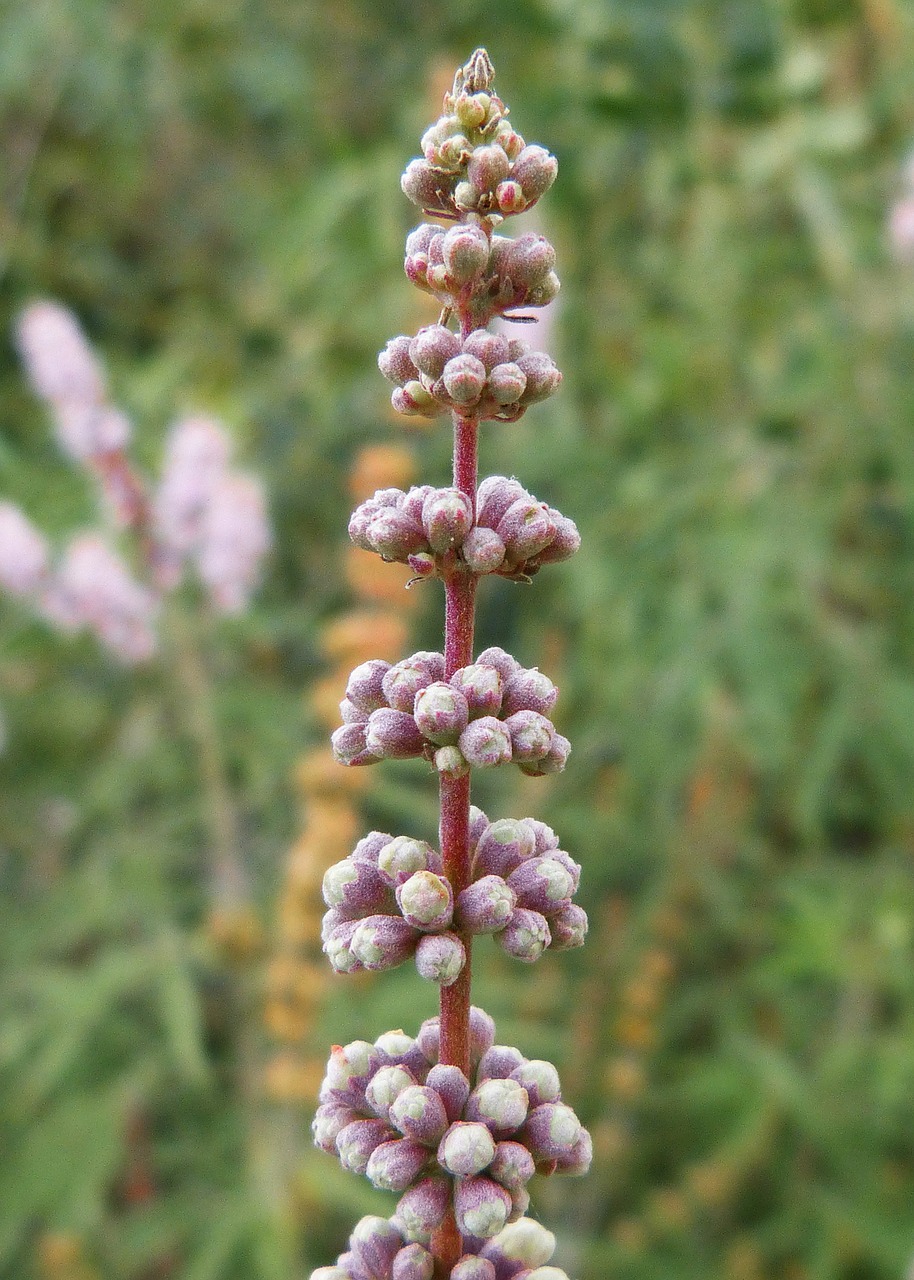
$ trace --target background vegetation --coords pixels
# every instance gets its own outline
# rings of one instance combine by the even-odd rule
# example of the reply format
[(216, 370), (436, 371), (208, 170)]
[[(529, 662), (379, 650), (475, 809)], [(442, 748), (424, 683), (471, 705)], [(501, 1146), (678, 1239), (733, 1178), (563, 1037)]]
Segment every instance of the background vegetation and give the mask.
[[(384, 1203), (308, 1148), (305, 1087), (279, 1087), (261, 1009), (275, 975), (277, 902), (300, 817), (291, 779), (296, 758), (326, 733), (307, 693), (327, 670), (327, 629), (351, 599), (341, 570), (350, 465), (364, 442), (398, 439), (373, 358), (388, 336), (425, 321), (398, 265), (412, 216), (397, 182), (452, 67), (485, 42), (521, 132), (559, 155), (560, 179), (542, 210), (564, 282), (553, 347), (567, 377), (560, 397), (513, 427), (486, 431), (483, 469), (510, 472), (580, 523), (586, 548), (529, 593), (497, 581), (482, 593), (481, 637), (558, 674), (561, 726), (577, 748), (560, 786), (501, 778), (478, 789), (492, 812), (544, 816), (584, 865), (592, 945), (531, 973), (480, 946), (477, 989), (508, 1041), (555, 1059), (598, 1148), (588, 1182), (544, 1187), (534, 1205), (560, 1233), (560, 1262), (582, 1280), (899, 1280), (914, 1247), (914, 279), (887, 254), (884, 222), (914, 130), (914, 10), (903, 0), (467, 0), (459, 6), (359, 0), (34, 0), (0, 6), (0, 312), (5, 333), (27, 298), (54, 295), (75, 309), (103, 354), (152, 465), (173, 412), (194, 406), (223, 415), (269, 486), (277, 549), (255, 610), (233, 624), (209, 624), (188, 599), (162, 662), (138, 674), (119, 670), (90, 644), (66, 642), (0, 601), (0, 693), (8, 739), (0, 764), (0, 1124), (0, 1274), (71, 1280), (291, 1280), (340, 1249), (355, 1211)], [(90, 497), (63, 464), (5, 338), (0, 353), (0, 489), (57, 532), (89, 516)], [(284, 1029), (307, 1059), (329, 1043), (427, 1017), (435, 996), (409, 975), (368, 986), (328, 980), (312, 1015)], [(409, 766), (388, 768), (362, 799), (363, 823), (428, 836), (435, 822), (429, 779)], [(247, 886), (243, 902), (215, 901), (210, 865), (221, 818), (206, 782), (212, 748), (227, 780)], [(443, 429), (413, 439), (420, 476), (443, 483), (448, 445)], [(435, 647), (440, 603), (433, 587), (412, 624), (414, 647)]]

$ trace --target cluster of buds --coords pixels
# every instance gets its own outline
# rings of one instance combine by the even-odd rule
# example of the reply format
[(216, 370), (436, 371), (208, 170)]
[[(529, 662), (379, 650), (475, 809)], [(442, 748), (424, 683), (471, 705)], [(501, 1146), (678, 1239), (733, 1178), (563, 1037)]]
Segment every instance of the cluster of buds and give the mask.
[(323, 881), (323, 897), (328, 908), (322, 927), (325, 951), (336, 972), (392, 969), (413, 956), (420, 975), (443, 986), (452, 985), (462, 970), (467, 956), (460, 936), (491, 934), (507, 954), (531, 964), (547, 949), (566, 950), (583, 945), (588, 923), (586, 913), (572, 901), (580, 881), (580, 866), (563, 850), (553, 829), (534, 819), (505, 819), (490, 823), (482, 811), (472, 807), (470, 839), (472, 859), (472, 882), (455, 897), (443, 872), (441, 854), (425, 841), (373, 831), (360, 840), (350, 856), (328, 868)]
[(398, 1031), (384, 1034), (373, 1044), (361, 1040), (332, 1050), (312, 1130), (317, 1146), (338, 1157), (346, 1169), (366, 1176), (378, 1188), (401, 1195), (393, 1220), (407, 1242), (426, 1244), (451, 1211), (462, 1236), (478, 1243), (496, 1236), (509, 1223), (521, 1218), (530, 1204), (526, 1186), (534, 1173), (582, 1175), (589, 1169), (592, 1154), (591, 1137), (562, 1097), (558, 1074), (550, 1062), (527, 1059), (514, 1047), (495, 1045), (495, 1023), (482, 1009), (470, 1010), (470, 1079), (458, 1067), (439, 1064), (440, 1019), (427, 1019), (415, 1039)]
[(478, 487), (474, 512), (470, 498), (454, 487), (415, 486), (407, 492), (394, 488), (379, 491), (355, 508), (349, 524), (350, 539), (359, 547), (376, 552), (385, 560), (408, 564), (418, 578), (445, 577), (461, 568), (478, 575), (495, 574), (516, 581), (528, 581), (543, 565), (567, 560), (580, 547), (580, 537), (574, 522), (527, 492), (516, 479), (491, 475)]
[(128, 418), (110, 402), (102, 369), (72, 314), (58, 304), (45, 301), (32, 304), (19, 316), (17, 341), (31, 384), (51, 410), (62, 452), (93, 475), (113, 522), (137, 534), (133, 557), (139, 581), (102, 527), (71, 538), (55, 568), (46, 538), (13, 503), (0, 503), (0, 587), (31, 606), (34, 612), (67, 634), (86, 629), (120, 660), (131, 665), (149, 659), (157, 649), (156, 618), (163, 596), (178, 586), (187, 567), (193, 567), (217, 613), (237, 613), (248, 604), (271, 540), (261, 482), (230, 466), (231, 442), (223, 427), (210, 419), (194, 417), (178, 420), (168, 437), (161, 481), (152, 490), (134, 469), (126, 453), (131, 433)]
[(405, 195), (418, 207), (431, 214), (459, 220), (471, 213), (497, 222), (530, 209), (551, 186), (557, 175), (557, 161), (542, 146), (528, 145), (507, 120), (508, 108), (495, 94), (477, 86), (490, 84), (494, 73), (487, 55), (480, 50), (462, 74), (458, 74), (453, 90), (445, 95), (441, 117), (424, 134), (420, 144), (424, 156), (410, 161), (400, 182)]
[[(312, 1280), (432, 1280), (436, 1273), (434, 1256), (421, 1244), (408, 1242), (396, 1220), (370, 1216), (362, 1219), (351, 1234), (348, 1249), (333, 1266), (321, 1268), (312, 1273)], [(447, 1280), (568, 1280), (566, 1273), (559, 1268), (547, 1265), (555, 1250), (555, 1236), (536, 1221), (523, 1217), (507, 1225), (493, 1237), (467, 1246), (468, 1250), (447, 1273)]]
[(462, 338), (441, 323), (424, 327), (412, 338), (403, 334), (390, 340), (378, 360), (380, 371), (395, 387), (390, 400), (395, 410), (404, 414), (433, 418), (445, 412), (470, 413), (478, 420), (517, 421), (530, 406), (551, 396), (563, 378), (549, 354), (530, 350), (523, 341), (477, 328)]
[(338, 762), (350, 765), (369, 765), (384, 759), (427, 758), (442, 775), (452, 778), (465, 776), (471, 767), (490, 768), (513, 761), (528, 775), (539, 776), (563, 770), (571, 749), (568, 740), (557, 732), (548, 716), (559, 693), (553, 682), (536, 668), (525, 668), (501, 648), (486, 649), (473, 664), (459, 669), (446, 681), (443, 654), (422, 651), (392, 666), (380, 659), (363, 663), (351, 673), (341, 708), (343, 724), (330, 739)]
[(554, 270), (555, 249), (543, 235), (531, 231), (515, 239), (496, 235), (489, 236), (479, 223), (463, 223), (446, 230), (433, 224), (423, 223), (412, 231), (406, 241), (404, 267), (407, 277), (419, 288), (434, 295), (445, 307), (453, 309), (465, 298), (469, 304), (469, 313), (477, 326), (484, 327), (495, 315), (503, 315), (519, 307), (544, 307), (554, 300), (560, 290), (560, 281)]

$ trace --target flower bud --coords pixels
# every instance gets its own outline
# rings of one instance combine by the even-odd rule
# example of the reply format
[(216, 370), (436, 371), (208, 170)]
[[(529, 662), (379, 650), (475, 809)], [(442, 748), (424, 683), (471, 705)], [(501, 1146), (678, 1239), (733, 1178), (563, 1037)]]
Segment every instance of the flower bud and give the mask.
[(549, 512), (555, 526), (555, 535), (549, 545), (538, 552), (536, 557), (538, 564), (557, 563), (568, 559), (580, 548), (581, 538), (576, 526), (573, 521), (550, 508)]
[(481, 198), (481, 192), (471, 183), (464, 180), (456, 184), (454, 191), (454, 203), (459, 210), (469, 212), (477, 209)]
[(493, 1045), (484, 1056), (479, 1065), (478, 1076), (479, 1080), (508, 1078), (516, 1068), (524, 1063), (526, 1059), (518, 1049), (512, 1046)]
[(557, 733), (554, 736), (550, 750), (540, 761), (521, 765), (521, 770), (531, 776), (542, 776), (563, 771), (571, 751), (571, 745), (568, 739)]
[(525, 1275), (524, 1280), (569, 1280), (567, 1273), (560, 1268), (549, 1265), (537, 1268)]
[(525, 300), (525, 304), (540, 307), (545, 306), (554, 300), (560, 291), (561, 284), (558, 275), (553, 271), (549, 271), (542, 282), (530, 288)]
[(506, 548), (500, 537), (491, 529), (477, 526), (471, 529), (464, 539), (461, 551), (464, 562), (472, 572), (481, 575), (496, 571), (503, 563)]
[(494, 668), (480, 663), (473, 663), (454, 672), (449, 681), (452, 688), (460, 691), (466, 700), (470, 719), (476, 719), (482, 716), (497, 716), (502, 704), (502, 678)]
[(546, 237), (536, 233), (524, 233), (513, 242), (509, 257), (508, 271), (513, 282), (528, 288), (538, 283), (554, 268), (556, 256), (554, 249)]
[(448, 394), (457, 405), (471, 405), (478, 401), (486, 383), (486, 372), (482, 362), (472, 355), (460, 354), (447, 362), (442, 373), (442, 379)]
[(457, 98), (454, 109), (462, 127), (469, 130), (476, 129), (483, 125), (488, 118), (492, 99), (485, 93), (468, 94), (464, 93)]
[(398, 1202), (395, 1220), (407, 1240), (428, 1244), (434, 1231), (442, 1224), (450, 1206), (451, 1188), (448, 1178), (433, 1176), (422, 1180), (405, 1192)]
[(498, 1184), (485, 1177), (471, 1177), (457, 1181), (454, 1191), (454, 1208), (457, 1227), (461, 1232), (484, 1239), (496, 1235), (505, 1225), (512, 1208), (511, 1195)]
[(318, 1268), (311, 1273), (310, 1280), (352, 1280), (351, 1276), (349, 1271), (337, 1265), (332, 1265)]
[(423, 327), (412, 340), (409, 347), (410, 358), (415, 367), (430, 378), (435, 379), (440, 377), (447, 362), (461, 352), (461, 341), (458, 335), (439, 323)]
[(460, 1118), (470, 1092), (469, 1082), (461, 1070), (455, 1066), (440, 1064), (436, 1064), (428, 1073), (426, 1084), (437, 1092), (442, 1100), (448, 1119), (451, 1123)]
[(515, 672), (524, 670), (514, 657), (496, 645), (483, 651), (476, 659), (477, 663), (492, 667), (498, 671), (504, 684)]
[(344, 1046), (334, 1046), (327, 1064), (321, 1092), (321, 1102), (335, 1102), (359, 1106), (364, 1100), (364, 1092), (368, 1081), (380, 1064), (380, 1058), (375, 1046), (366, 1041), (356, 1040)]
[(549, 945), (551, 937), (548, 921), (538, 912), (523, 908), (517, 908), (505, 928), (496, 936), (499, 943), (507, 953), (526, 963), (534, 963)]
[(552, 939), (550, 949), (558, 951), (577, 948), (583, 945), (588, 931), (588, 918), (586, 912), (576, 904), (570, 903), (550, 918), (550, 930)]
[(396, 411), (408, 415), (419, 415), (433, 418), (442, 412), (442, 407), (428, 389), (418, 380), (408, 382), (401, 388), (395, 389), (391, 396), (391, 402)]
[(509, 1077), (505, 1079), (488, 1079), (479, 1084), (469, 1097), (465, 1111), (467, 1119), (476, 1120), (488, 1126), (497, 1137), (507, 1137), (521, 1127), (527, 1115), (529, 1104), (527, 1092), (517, 1081)]
[(389, 904), (389, 889), (375, 867), (369, 863), (357, 861), (350, 857), (329, 867), (323, 878), (322, 893), (327, 906), (341, 909), (342, 918), (354, 919), (377, 911)]
[(336, 1144), (340, 1160), (344, 1168), (360, 1176), (366, 1172), (372, 1154), (380, 1145), (388, 1143), (392, 1136), (392, 1132), (386, 1124), (379, 1120), (360, 1119), (351, 1123), (341, 1130), (337, 1137)]
[(457, 488), (444, 488), (435, 491), (426, 498), (423, 508), (422, 519), (423, 530), (434, 553), (443, 554), (461, 545), (473, 523), (473, 506), (471, 500)]
[(441, 229), (437, 224), (423, 223), (408, 234), (405, 244), (405, 252), (409, 256), (421, 253), (427, 253), (430, 245), (436, 236), (441, 235)]
[(427, 1146), (437, 1146), (449, 1124), (443, 1102), (435, 1091), (429, 1087), (415, 1085), (401, 1091), (390, 1108), (390, 1122), (406, 1137)]
[(488, 375), (494, 368), (508, 360), (508, 340), (502, 335), (482, 328), (472, 331), (463, 341), (462, 350), (464, 354), (473, 356), (482, 363)]
[(484, 1256), (519, 1264), (524, 1268), (540, 1267), (552, 1258), (556, 1245), (556, 1239), (553, 1233), (539, 1223), (531, 1219), (523, 1219), (508, 1226), (483, 1248)]
[[(546, 505), (524, 497), (509, 507), (499, 522), (496, 531), (505, 543), (508, 556), (514, 562), (521, 562), (537, 554), (550, 544), (556, 533), (555, 525)], [(369, 532), (373, 540), (373, 523)]]
[(527, 1091), (531, 1107), (534, 1108), (548, 1102), (554, 1102), (560, 1099), (561, 1091), (559, 1076), (555, 1067), (546, 1060), (530, 1060), (519, 1066), (511, 1073), (511, 1077), (523, 1086)]
[(396, 710), (412, 714), (416, 693), (434, 681), (442, 679), (444, 672), (444, 660), (441, 654), (430, 652), (419, 652), (402, 661), (389, 669), (382, 683), (383, 695), (388, 706)]
[(591, 1136), (587, 1130), (582, 1127), (580, 1135), (569, 1153), (557, 1158), (555, 1173), (566, 1176), (583, 1176), (587, 1174), (592, 1163), (593, 1147)]
[(555, 735), (554, 727), (548, 718), (533, 711), (518, 711), (504, 720), (504, 724), (511, 737), (512, 745), (512, 758), (519, 764), (535, 762), (544, 758), (550, 751)]
[(417, 378), (418, 371), (409, 354), (411, 339), (404, 334), (388, 340), (384, 350), (378, 355), (378, 365), (383, 376), (391, 382), (399, 386)]
[(383, 1142), (373, 1150), (366, 1166), (365, 1173), (374, 1186), (381, 1190), (403, 1192), (413, 1185), (424, 1171), (431, 1157), (427, 1148), (407, 1138)]
[(467, 701), (460, 690), (440, 680), (429, 685), (415, 696), (414, 718), (421, 733), (432, 742), (443, 745), (455, 743), (468, 722), (469, 712)]
[(434, 1273), (434, 1256), (418, 1242), (401, 1249), (394, 1260), (391, 1273), (391, 1280), (432, 1280)]
[(428, 870), (437, 870), (440, 866), (440, 856), (427, 842), (404, 836), (400, 836), (393, 839), (389, 838), (378, 854), (377, 859), (379, 872), (388, 884), (395, 887), (401, 884), (417, 871)]
[(361, 922), (353, 935), (349, 950), (368, 971), (382, 971), (398, 966), (411, 956), (415, 949), (418, 934), (406, 921), (397, 916), (371, 915)]
[(474, 1175), (487, 1168), (495, 1154), (495, 1142), (489, 1129), (485, 1124), (459, 1121), (451, 1126), (440, 1142), (437, 1154), (438, 1163), (450, 1173), (461, 1178)]
[(483, 526), (495, 529), (506, 512), (518, 501), (534, 501), (518, 481), (501, 476), (489, 476), (478, 487), (476, 500), (477, 516), (477, 524)]
[(524, 211), (529, 203), (519, 183), (511, 179), (500, 182), (495, 192), (496, 201), (499, 211), (505, 215), (517, 214)]
[(380, 851), (392, 840), (391, 834), (372, 830), (358, 841), (350, 857), (357, 861), (365, 861), (377, 865)]
[(504, 686), (502, 712), (507, 718), (520, 710), (533, 710), (546, 717), (554, 706), (558, 695), (558, 690), (550, 679), (536, 668), (526, 669), (521, 668), (511, 676)]
[(458, 978), (466, 963), (466, 950), (460, 938), (454, 933), (447, 932), (439, 934), (429, 934), (420, 939), (415, 954), (416, 967), (420, 976), (443, 987), (451, 986)]
[(337, 1155), (336, 1140), (340, 1132), (346, 1127), (360, 1118), (352, 1108), (336, 1103), (321, 1103), (316, 1112), (311, 1127), (314, 1144), (328, 1154)]
[(451, 920), (453, 912), (453, 897), (450, 885), (446, 879), (426, 870), (419, 870), (396, 889), (396, 899), (405, 920), (414, 928), (426, 932), (432, 932), (446, 928)]
[(434, 758), (435, 768), (441, 776), (453, 781), (465, 776), (470, 772), (470, 765), (458, 747), (454, 745), (441, 746), (435, 753)]
[(516, 404), (522, 396), (526, 386), (526, 376), (517, 364), (509, 361), (495, 366), (488, 378), (488, 391), (497, 405), (509, 405)]
[(421, 208), (433, 211), (449, 212), (452, 207), (452, 177), (443, 173), (423, 159), (413, 159), (408, 165), (401, 179), (401, 188), (408, 199)]
[(380, 758), (395, 759), (404, 759), (422, 755), (424, 744), (424, 740), (411, 714), (389, 708), (382, 708), (373, 712), (368, 721), (365, 741), (367, 750)]
[(350, 673), (346, 687), (346, 699), (362, 712), (369, 713), (387, 704), (383, 691), (383, 678), (391, 668), (391, 664), (379, 659), (374, 659), (360, 664)]
[(489, 257), (489, 245), (488, 238), (481, 227), (471, 224), (459, 224), (448, 231), (443, 237), (442, 248), (444, 263), (453, 282), (458, 287), (467, 284), (480, 276), (487, 266)]
[(546, 399), (556, 390), (562, 379), (562, 375), (551, 358), (546, 353), (533, 351), (518, 358), (517, 363), (526, 376), (526, 385), (523, 398), (524, 404), (528, 405)]
[(323, 943), (323, 950), (334, 971), (341, 974), (355, 972), (361, 967), (361, 963), (353, 954), (351, 950), (352, 940), (360, 920), (351, 920), (336, 924), (328, 931)]
[(510, 735), (501, 722), (492, 716), (484, 716), (470, 723), (460, 736), (458, 746), (471, 767), (491, 768), (511, 761), (511, 742)]
[(394, 1259), (402, 1247), (403, 1238), (396, 1226), (386, 1219), (373, 1215), (361, 1219), (354, 1229), (350, 1237), (349, 1246), (369, 1273), (373, 1280), (385, 1280), (390, 1274)]
[(479, 876), (488, 874), (499, 875), (506, 879), (519, 864), (534, 854), (535, 840), (533, 832), (521, 819), (502, 819), (489, 825), (478, 840), (474, 862), (474, 875)]
[(435, 162), (443, 168), (455, 171), (461, 169), (466, 165), (471, 150), (468, 140), (463, 134), (457, 133), (444, 138), (438, 148)]
[(524, 1130), (524, 1141), (537, 1161), (550, 1161), (569, 1156), (574, 1150), (582, 1132), (581, 1124), (572, 1108), (562, 1103), (554, 1102), (540, 1105), (529, 1113)]
[(403, 1090), (416, 1085), (417, 1081), (411, 1072), (402, 1065), (388, 1065), (378, 1069), (366, 1086), (365, 1098), (368, 1105), (378, 1118), (388, 1122), (390, 1118), (390, 1108), (399, 1095)]
[(341, 720), (343, 725), (358, 724), (367, 725), (368, 713), (359, 709), (348, 699), (344, 697), (340, 702), (339, 707)]
[(388, 561), (405, 562), (409, 556), (427, 549), (426, 535), (421, 525), (411, 519), (405, 512), (395, 509), (385, 508), (375, 514), (369, 522), (366, 533), (366, 537), (371, 549)]
[(415, 575), (413, 581), (430, 578), (437, 574), (437, 565), (435, 557), (429, 552), (419, 552), (407, 557), (407, 563)]
[(350, 1250), (338, 1256), (336, 1267), (343, 1273), (347, 1280), (372, 1280), (372, 1278), (355, 1253)]
[(375, 1045), (386, 1065), (403, 1066), (415, 1076), (417, 1083), (423, 1083), (428, 1070), (428, 1063), (421, 1051), (415, 1038), (407, 1035), (401, 1029), (384, 1033), (376, 1039)]
[(496, 1144), (495, 1155), (487, 1170), (487, 1175), (511, 1192), (512, 1196), (522, 1189), (535, 1172), (535, 1164), (532, 1156), (523, 1144), (510, 1140), (502, 1140)]
[(456, 901), (455, 916), (461, 928), (472, 935), (494, 933), (506, 925), (517, 904), (516, 894), (500, 876), (488, 875), (480, 878), (460, 893)]
[(512, 179), (521, 185), (526, 200), (531, 203), (539, 199), (551, 186), (555, 180), (558, 168), (557, 161), (545, 148), (537, 145), (527, 145), (523, 149), (510, 169)]
[(496, 1270), (494, 1264), (489, 1260), (477, 1255), (464, 1255), (450, 1272), (450, 1280), (496, 1280)]
[(496, 144), (478, 147), (474, 150), (467, 166), (467, 178), (479, 192), (493, 191), (501, 181), (507, 177), (511, 167), (511, 163), (502, 147)]
[(514, 891), (520, 904), (535, 911), (548, 914), (567, 904), (574, 891), (573, 880), (568, 870), (559, 860), (547, 856), (528, 859), (508, 877), (508, 884)]
[[(470, 1062), (474, 1069), (482, 1057), (494, 1042), (495, 1030), (494, 1019), (478, 1006), (471, 1006), (469, 1024), (470, 1050)], [(428, 1061), (438, 1063), (440, 1048), (440, 1019), (434, 1016), (423, 1023), (417, 1037), (418, 1044)]]

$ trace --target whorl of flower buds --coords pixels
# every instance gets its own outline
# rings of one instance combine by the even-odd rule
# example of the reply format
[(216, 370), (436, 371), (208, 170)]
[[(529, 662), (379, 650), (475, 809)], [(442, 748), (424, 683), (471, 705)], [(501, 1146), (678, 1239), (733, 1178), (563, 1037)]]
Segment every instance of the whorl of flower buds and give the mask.
[(266, 512), (262, 483), (252, 475), (232, 471), (221, 478), (204, 513), (197, 556), (197, 569), (215, 607), (225, 613), (236, 614), (246, 606), (257, 583), (262, 561), (272, 542)]
[(89, 629), (117, 658), (129, 664), (145, 661), (155, 652), (157, 642), (154, 627), (157, 603), (153, 594), (135, 580), (124, 562), (101, 536), (88, 533), (71, 539), (43, 602), (43, 611), (49, 619), (66, 630)]
[(337, 761), (350, 765), (372, 764), (384, 759), (425, 757), (440, 771), (459, 776), (469, 767), (490, 768), (513, 760), (525, 774), (539, 776), (563, 770), (570, 751), (569, 741), (557, 732), (548, 716), (558, 695), (554, 683), (537, 669), (525, 669), (501, 649), (491, 649), (444, 681), (444, 657), (438, 653), (418, 653), (393, 666), (379, 661), (366, 662), (352, 672), (341, 707), (342, 725), (330, 738)]
[(0, 588), (18, 597), (28, 597), (40, 591), (46, 580), (49, 554), (46, 539), (18, 507), (8, 502), (0, 502)]
[(529, 350), (526, 343), (478, 328), (462, 339), (440, 323), (421, 330), (412, 340), (402, 335), (391, 340), (378, 358), (380, 371), (396, 386), (390, 399), (394, 408), (404, 415), (434, 417), (451, 410), (480, 420), (515, 422), (530, 406), (547, 398), (558, 388), (563, 376), (547, 353)]
[(558, 1075), (551, 1063), (523, 1058), (518, 1050), (494, 1046), (494, 1024), (480, 1009), (471, 1010), (473, 1076), (469, 1080), (457, 1068), (439, 1065), (439, 1018), (428, 1019), (414, 1040), (400, 1032), (381, 1037), (373, 1045), (360, 1041), (333, 1050), (320, 1094), (320, 1105), (312, 1127), (316, 1145), (338, 1157), (349, 1170), (365, 1174), (375, 1186), (402, 1194), (394, 1220), (403, 1242), (427, 1245), (451, 1207), (461, 1232), (472, 1239), (489, 1240), (521, 1216), (526, 1205), (526, 1184), (534, 1173), (584, 1173), (591, 1159), (590, 1138), (571, 1108), (562, 1102)]
[(362, 549), (375, 551), (385, 559), (410, 565), (418, 577), (446, 576), (462, 568), (478, 575), (495, 574), (513, 580), (527, 581), (544, 565), (569, 559), (580, 546), (580, 537), (573, 521), (534, 497), (514, 479), (492, 475), (478, 486), (476, 521), (469, 499), (457, 489), (422, 486), (408, 490), (384, 489), (360, 504), (353, 513), (348, 527), (351, 540)]

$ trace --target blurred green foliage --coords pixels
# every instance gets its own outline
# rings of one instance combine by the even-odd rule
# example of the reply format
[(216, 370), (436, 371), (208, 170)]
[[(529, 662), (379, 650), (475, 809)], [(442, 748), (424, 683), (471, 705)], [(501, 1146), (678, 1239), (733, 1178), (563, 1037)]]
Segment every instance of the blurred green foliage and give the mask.
[[(391, 431), (374, 352), (416, 321), (416, 301), (398, 266), (411, 217), (397, 180), (435, 106), (429, 84), (485, 42), (521, 132), (557, 152), (561, 177), (541, 210), (564, 280), (555, 351), (567, 376), (559, 399), (483, 439), (483, 470), (509, 472), (579, 521), (585, 550), (527, 591), (495, 581), (482, 592), (480, 637), (558, 671), (561, 725), (577, 750), (559, 785), (489, 781), (478, 793), (491, 812), (543, 814), (584, 864), (592, 943), (582, 952), (522, 973), (480, 946), (476, 990), (508, 1041), (555, 1059), (598, 1144), (593, 1174), (584, 1184), (544, 1186), (533, 1203), (559, 1234), (561, 1263), (582, 1280), (890, 1280), (914, 1253), (914, 492), (914, 278), (888, 259), (884, 220), (914, 128), (914, 13), (904, 0), (498, 0), (447, 7), (417, 1), (35, 0), (0, 7), (0, 312), (6, 332), (24, 300), (45, 293), (73, 306), (110, 365), (116, 396), (136, 418), (142, 458), (155, 465), (169, 414), (193, 406), (224, 415), (269, 485), (278, 551), (254, 612), (190, 639), (204, 659), (254, 901), (267, 921), (296, 819), (287, 777), (298, 750), (318, 737), (299, 696), (320, 670), (316, 626), (346, 598), (338, 573), (347, 465), (357, 444)], [(307, 1149), (306, 1117), (267, 1105), (259, 1083), (258, 962), (232, 967), (206, 940), (213, 903), (199, 741), (187, 721), (179, 652), (139, 677), (117, 670), (89, 645), (66, 643), (1, 603), (0, 690), (10, 741), (0, 764), (0, 1018), (0, 1274), (139, 1280), (290, 1280), (340, 1249), (355, 1212), (387, 1203)], [(89, 517), (89, 495), (57, 455), (7, 344), (0, 354), (0, 489), (57, 533)], [(335, 983), (319, 1039), (372, 1034), (432, 1012), (433, 994), (400, 974), (367, 989)], [(429, 832), (434, 812), (422, 773), (389, 769), (365, 820)], [(446, 477), (445, 431), (421, 442), (423, 478)], [(419, 644), (435, 645), (439, 602), (430, 596)], [(52, 1239), (70, 1232), (83, 1243), (78, 1264)]]

